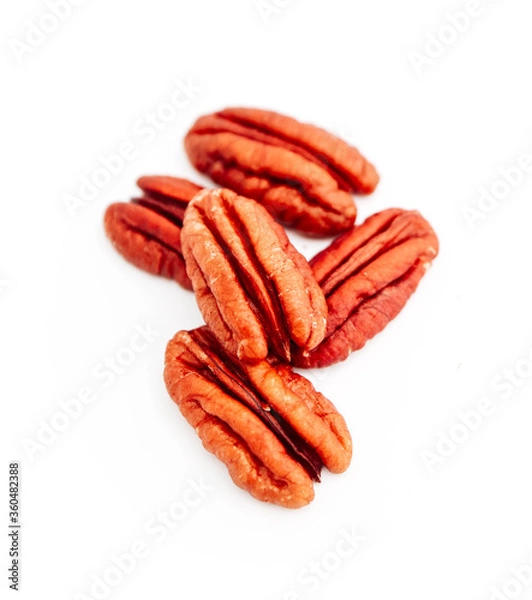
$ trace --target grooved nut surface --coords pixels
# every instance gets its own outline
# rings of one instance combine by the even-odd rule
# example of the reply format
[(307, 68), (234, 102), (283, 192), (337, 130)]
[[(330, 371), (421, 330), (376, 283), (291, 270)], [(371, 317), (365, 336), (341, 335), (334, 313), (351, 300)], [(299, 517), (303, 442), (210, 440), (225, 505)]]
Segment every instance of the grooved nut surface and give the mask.
[(180, 241), (182, 221), (187, 204), (203, 188), (183, 179), (165, 176), (151, 176), (139, 178), (138, 185), (145, 194), (129, 203), (114, 203), (107, 208), (104, 219), (104, 223), (106, 234), (120, 254), (127, 260), (139, 268), (153, 274), (173, 279), (187, 289), (191, 289), (191, 283), (187, 275)]
[(309, 381), (293, 372), (287, 364), (273, 365), (265, 360), (250, 364), (242, 363), (225, 352), (206, 326), (189, 332), (179, 331), (167, 346), (164, 377), (169, 393), (186, 419), (195, 429), (205, 448), (224, 462), (234, 482), (258, 499), (290, 508), (297, 508), (307, 504), (314, 498), (313, 481), (318, 481), (322, 464), (334, 473), (343, 472), (349, 465), (352, 453), (351, 438), (344, 420), (329, 400), (315, 390)]
[(270, 352), (288, 362), (290, 358), (290, 345), (310, 351), (322, 340), (325, 332), (327, 309), (323, 293), (316, 281), (306, 260), (290, 243), (284, 231), (258, 202), (239, 196), (228, 189), (204, 190), (196, 196), (187, 208), (182, 231), (182, 246), (188, 273), (194, 288), (198, 304), (206, 323), (225, 348), (243, 361), (263, 360)]
[(293, 356), (293, 364), (303, 367), (323, 367), (345, 359), (352, 351), (359, 349), (401, 311), (438, 252), (438, 240), (431, 226), (418, 212), (399, 209), (388, 209), (370, 217), (361, 225), (342, 235), (310, 261), (313, 272), (326, 297), (329, 311), (325, 339), (310, 353), (296, 349)]
[(185, 147), (192, 162), (197, 169), (210, 175), (214, 181), (243, 195), (258, 200), (277, 219), (284, 224), (314, 235), (333, 235), (351, 227), (356, 217), (356, 208), (350, 192), (369, 193), (375, 189), (379, 178), (373, 166), (355, 149), (339, 138), (317, 127), (271, 111), (245, 108), (229, 108), (197, 119), (185, 138)]

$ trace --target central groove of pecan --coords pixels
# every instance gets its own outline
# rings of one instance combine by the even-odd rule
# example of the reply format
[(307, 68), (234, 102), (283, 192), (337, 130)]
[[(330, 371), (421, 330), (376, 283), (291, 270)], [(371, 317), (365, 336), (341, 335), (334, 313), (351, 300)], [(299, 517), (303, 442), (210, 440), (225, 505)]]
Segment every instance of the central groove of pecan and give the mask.
[(151, 241), (156, 242), (158, 246), (167, 250), (174, 253), (176, 252), (176, 247), (164, 241), (161, 237), (157, 236), (149, 231), (133, 225), (129, 225), (129, 230), (133, 233), (140, 235), (147, 242)]
[(178, 226), (182, 228), (182, 222), (185, 210), (188, 203), (184, 202), (180, 204), (173, 199), (160, 195), (150, 194), (143, 197), (132, 199), (132, 203), (143, 206), (159, 214)]
[[(265, 314), (272, 326), (268, 331), (271, 335), (270, 341), (275, 352), (281, 356), (289, 356), (290, 348), (288, 341), (288, 331), (280, 309), (279, 300), (274, 293), (269, 279), (253, 251), (253, 246), (250, 241), (244, 226), (234, 229), (238, 234), (247, 257), (254, 271), (246, 270), (243, 265), (234, 255), (228, 241), (225, 240), (218, 230), (216, 224), (206, 213), (202, 207), (198, 207), (198, 211), (214, 239), (225, 255), (230, 264), (234, 274), (247, 295), (249, 306), (260, 321), (261, 314)], [(225, 213), (229, 221), (232, 222), (226, 209)]]
[[(281, 356), (289, 356), (290, 349), (289, 338), (289, 328), (279, 298), (279, 291), (255, 253), (253, 244), (246, 226), (232, 204), (225, 208), (228, 215), (237, 225), (236, 229), (240, 232), (245, 252), (258, 275), (258, 279), (253, 277), (241, 268), (240, 262), (237, 266), (243, 279), (251, 284), (252, 289), (248, 290), (250, 299), (256, 299), (260, 304), (262, 310), (266, 311), (272, 326), (269, 332), (271, 336), (273, 346), (276, 353)], [(262, 285), (266, 291), (267, 299), (259, 292)]]
[(230, 207), (224, 206), (223, 210), (228, 222), (233, 226), (233, 230), (240, 240), (250, 267), (254, 271), (245, 269), (243, 264), (234, 256), (230, 244), (219, 231), (215, 222), (210, 218), (202, 207), (198, 206), (198, 211), (214, 239), (225, 255), (231, 266), (235, 276), (240, 283), (247, 295), (249, 306), (260, 320), (263, 313), (271, 325), (268, 329), (272, 346), (277, 355), (289, 358), (290, 347), (288, 330), (275, 288), (257, 257), (245, 226), (241, 221), (239, 215)]
[[(190, 331), (190, 335), (208, 357), (209, 362), (204, 362), (201, 369), (204, 376), (216, 383), (219, 387), (253, 412), (276, 436), (281, 442), (289, 455), (303, 467), (313, 481), (319, 482), (323, 462), (314, 448), (296, 432), (292, 426), (272, 407), (267, 398), (262, 395), (259, 391), (252, 388), (252, 384), (238, 361), (231, 356), (226, 354), (212, 335), (207, 329)], [(247, 385), (242, 385), (242, 380)]]
[[(348, 279), (354, 278), (363, 273), (364, 269), (392, 252), (400, 253), (403, 245), (407, 244), (417, 237), (423, 236), (426, 232), (417, 230), (415, 218), (408, 218), (412, 213), (404, 213), (398, 215), (393, 209), (388, 212), (387, 218), (381, 226), (376, 229), (370, 240), (362, 239), (352, 247), (349, 253), (332, 269), (317, 279), (326, 297), (329, 298), (335, 294)], [(396, 277), (392, 281), (382, 282), (388, 285), (402, 277), (404, 273), (395, 273)], [(422, 260), (424, 255), (420, 255), (416, 260)], [(406, 267), (406, 273), (410, 268), (410, 264)], [(400, 268), (398, 262), (396, 267)]]
[[(352, 185), (343, 174), (339, 165), (335, 164), (326, 156), (299, 138), (290, 137), (281, 131), (269, 129), (265, 126), (231, 113), (227, 114), (223, 111), (216, 114), (222, 120), (242, 127), (248, 137), (263, 142), (285, 148), (303, 156), (308, 160), (323, 167), (331, 173), (338, 183), (341, 189), (347, 190), (351, 189)], [(216, 133), (224, 131), (233, 130), (229, 127), (224, 127), (221, 124), (220, 127), (209, 127), (209, 133)]]
[[(341, 262), (337, 270), (331, 272), (324, 278), (319, 280), (320, 285), (325, 294), (326, 298), (334, 294), (345, 282), (347, 277), (354, 277), (358, 275), (373, 262), (387, 253), (399, 248), (405, 241), (404, 239), (396, 239), (384, 242), (380, 248), (374, 251), (370, 256), (366, 256), (364, 260), (354, 251)], [(379, 231), (377, 236), (388, 231), (388, 227), (386, 226)]]
[[(268, 179), (269, 185), (263, 189), (263, 193), (256, 196), (262, 196), (270, 190), (270, 186), (286, 186), (295, 190), (305, 196), (307, 203), (311, 206), (326, 208), (329, 211), (336, 214), (342, 214), (342, 210), (329, 202), (325, 198), (313, 193), (304, 186), (302, 182), (292, 178), (276, 175), (269, 170), (259, 166), (254, 170), (245, 167), (233, 159), (229, 158), (218, 152), (214, 152), (212, 156), (213, 160), (223, 164), (225, 169), (237, 169), (246, 177), (254, 178), (261, 176)], [(223, 130), (218, 133), (224, 133)]]

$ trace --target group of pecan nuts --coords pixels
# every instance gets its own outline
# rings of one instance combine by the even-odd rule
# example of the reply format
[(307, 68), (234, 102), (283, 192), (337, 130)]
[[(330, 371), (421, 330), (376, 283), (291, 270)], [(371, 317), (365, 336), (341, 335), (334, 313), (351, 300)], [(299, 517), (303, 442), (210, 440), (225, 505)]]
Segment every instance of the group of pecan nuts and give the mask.
[[(193, 290), (206, 325), (189, 331), (179, 331), (167, 346), (164, 377), (169, 394), (202, 440), (204, 447), (225, 463), (234, 482), (258, 499), (292, 508), (304, 506), (314, 498), (313, 482), (319, 481), (323, 465), (336, 474), (348, 468), (352, 454), (351, 438), (345, 422), (332, 403), (291, 367), (324, 367), (343, 360), (386, 326), (400, 312), (438, 251), (438, 241), (429, 223), (417, 212), (394, 208), (383, 211), (354, 226), (357, 210), (351, 193), (368, 194), (375, 189), (379, 178), (375, 169), (356, 149), (322, 129), (270, 111), (234, 107), (199, 118), (186, 135), (185, 148), (193, 165), (223, 187), (209, 190), (184, 179), (165, 176), (140, 177), (138, 184), (143, 194), (128, 203), (114, 203), (105, 211), (105, 231), (117, 250), (132, 263), (146, 271), (176, 280), (182, 287)], [(311, 235), (338, 237), (309, 262), (293, 247), (280, 223)]]

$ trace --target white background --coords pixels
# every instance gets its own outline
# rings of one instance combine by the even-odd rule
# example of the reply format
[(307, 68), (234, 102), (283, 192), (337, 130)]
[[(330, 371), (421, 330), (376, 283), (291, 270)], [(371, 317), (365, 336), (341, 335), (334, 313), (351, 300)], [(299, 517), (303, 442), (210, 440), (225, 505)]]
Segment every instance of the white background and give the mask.
[[(0, 226), (0, 268), (1, 460), (2, 595), (8, 586), (7, 484), (9, 460), (21, 461), (22, 565), (20, 598), (64, 600), (90, 597), (95, 578), (111, 573), (112, 558), (142, 541), (150, 554), (102, 598), (129, 599), (221, 598), (270, 600), (334, 598), (489, 599), (496, 585), (510, 597), (531, 597), (531, 589), (511, 580), (512, 570), (532, 561), (531, 419), (532, 419), (531, 174), (473, 227), (468, 227), (462, 208), (476, 205), (482, 188), (489, 189), (523, 153), (532, 153), (532, 114), (530, 2), (526, 0), (485, 1), (466, 31), (418, 74), (409, 58), (448, 22), (444, 15), (465, 9), (466, 1), (376, 0), (369, 2), (294, 0), (267, 18), (253, 1), (85, 0), (37, 47), (18, 60), (12, 40), (24, 41), (28, 26), (50, 11), (42, 1), (3, 0), (0, 16), (2, 191)], [(162, 379), (164, 345), (176, 331), (202, 323), (192, 295), (173, 283), (139, 272), (115, 253), (103, 234), (102, 216), (107, 204), (136, 194), (135, 179), (144, 174), (174, 174), (207, 183), (188, 163), (181, 141), (196, 116), (230, 105), (257, 106), (277, 110), (343, 135), (375, 163), (383, 179), (375, 194), (358, 201), (360, 219), (392, 205), (419, 209), (439, 234), (442, 252), (401, 315), (363, 349), (335, 368), (309, 373), (312, 380), (343, 412), (353, 436), (355, 452), (351, 468), (341, 477), (325, 474), (311, 506), (295, 512), (257, 502), (232, 484), (223, 465), (207, 453), (168, 397)], [(137, 148), (136, 157), (78, 214), (72, 217), (64, 206), (64, 194), (77, 194), (80, 179), (99, 168), (99, 157), (116, 153), (125, 141)], [(26, 446), (60, 412), (63, 400), (73, 398), (90, 385), (99, 395), (54, 441), (31, 453)], [(213, 488), (162, 541), (144, 527), (186, 493), (191, 478)], [(136, 328), (149, 323), (159, 334), (122, 374), (98, 381), (93, 370), (127, 346)], [(429, 470), (423, 452), (438, 452), (439, 432), (461, 434), (460, 417), (483, 399), (492, 408), (477, 429)], [(167, 102), (179, 79), (197, 89), (157, 135), (139, 134), (139, 123)], [(332, 555), (344, 530), (364, 538), (356, 552), (338, 560)], [(292, 235), (293, 242), (308, 258), (329, 242)], [(313, 561), (326, 565), (310, 585), (307, 568)], [(506, 368), (522, 375), (502, 388)]]

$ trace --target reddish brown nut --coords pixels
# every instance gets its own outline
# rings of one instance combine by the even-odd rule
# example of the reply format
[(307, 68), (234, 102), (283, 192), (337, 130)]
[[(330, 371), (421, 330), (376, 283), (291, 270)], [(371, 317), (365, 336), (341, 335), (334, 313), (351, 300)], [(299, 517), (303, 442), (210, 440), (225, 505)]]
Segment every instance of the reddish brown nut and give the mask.
[(431, 226), (418, 212), (399, 209), (389, 209), (368, 218), (363, 224), (340, 236), (328, 247), (310, 261), (315, 276), (326, 296), (329, 312), (325, 339), (311, 352), (295, 349), (292, 361), (294, 365), (304, 367), (324, 367), (343, 360), (353, 351), (359, 349), (371, 338), (385, 327), (401, 310), (438, 252), (438, 240)]
[(119, 253), (130, 262), (147, 272), (173, 279), (187, 289), (191, 289), (191, 283), (186, 273), (185, 265), (181, 250), (180, 234), (185, 208), (194, 195), (203, 188), (186, 180), (167, 176), (140, 177), (137, 183), (144, 193), (142, 197), (133, 199), (131, 203), (116, 203), (109, 206), (105, 214), (104, 222), (107, 235)]
[(314, 348), (324, 338), (327, 310), (324, 296), (305, 259), (290, 243), (282, 227), (277, 224), (263, 207), (253, 200), (239, 196), (229, 189), (200, 191), (189, 204), (184, 219), (181, 240), (188, 273), (195, 291), (198, 305), (206, 323), (227, 350), (246, 362), (264, 359), (271, 352), (288, 362), (290, 358), (290, 345), (307, 350)]
[(147, 207), (181, 224), (183, 219), (186, 207), (195, 194), (204, 188), (186, 179), (169, 176), (144, 176), (137, 179), (137, 184), (144, 194), (142, 197), (133, 199), (132, 201)]
[(375, 189), (379, 178), (373, 166), (355, 149), (339, 138), (319, 128), (271, 111), (245, 108), (230, 108), (199, 118), (185, 137), (185, 146), (190, 159), (197, 169), (208, 174), (219, 184), (260, 202), (277, 219), (284, 224), (314, 235), (331, 235), (349, 229), (355, 221), (356, 208), (350, 192), (369, 193)]
[(294, 373), (288, 365), (273, 365), (264, 360), (251, 365), (242, 363), (226, 352), (207, 328), (203, 327), (189, 332), (181, 331), (169, 342), (166, 353), (164, 377), (168, 391), (186, 419), (195, 429), (207, 450), (224, 462), (234, 483), (262, 501), (275, 503), (288, 508), (297, 508), (307, 504), (314, 498), (313, 481), (319, 481), (322, 464), (335, 473), (343, 472), (349, 465), (352, 453), (351, 438), (344, 420), (329, 400), (315, 390), (310, 382), (300, 375)]

